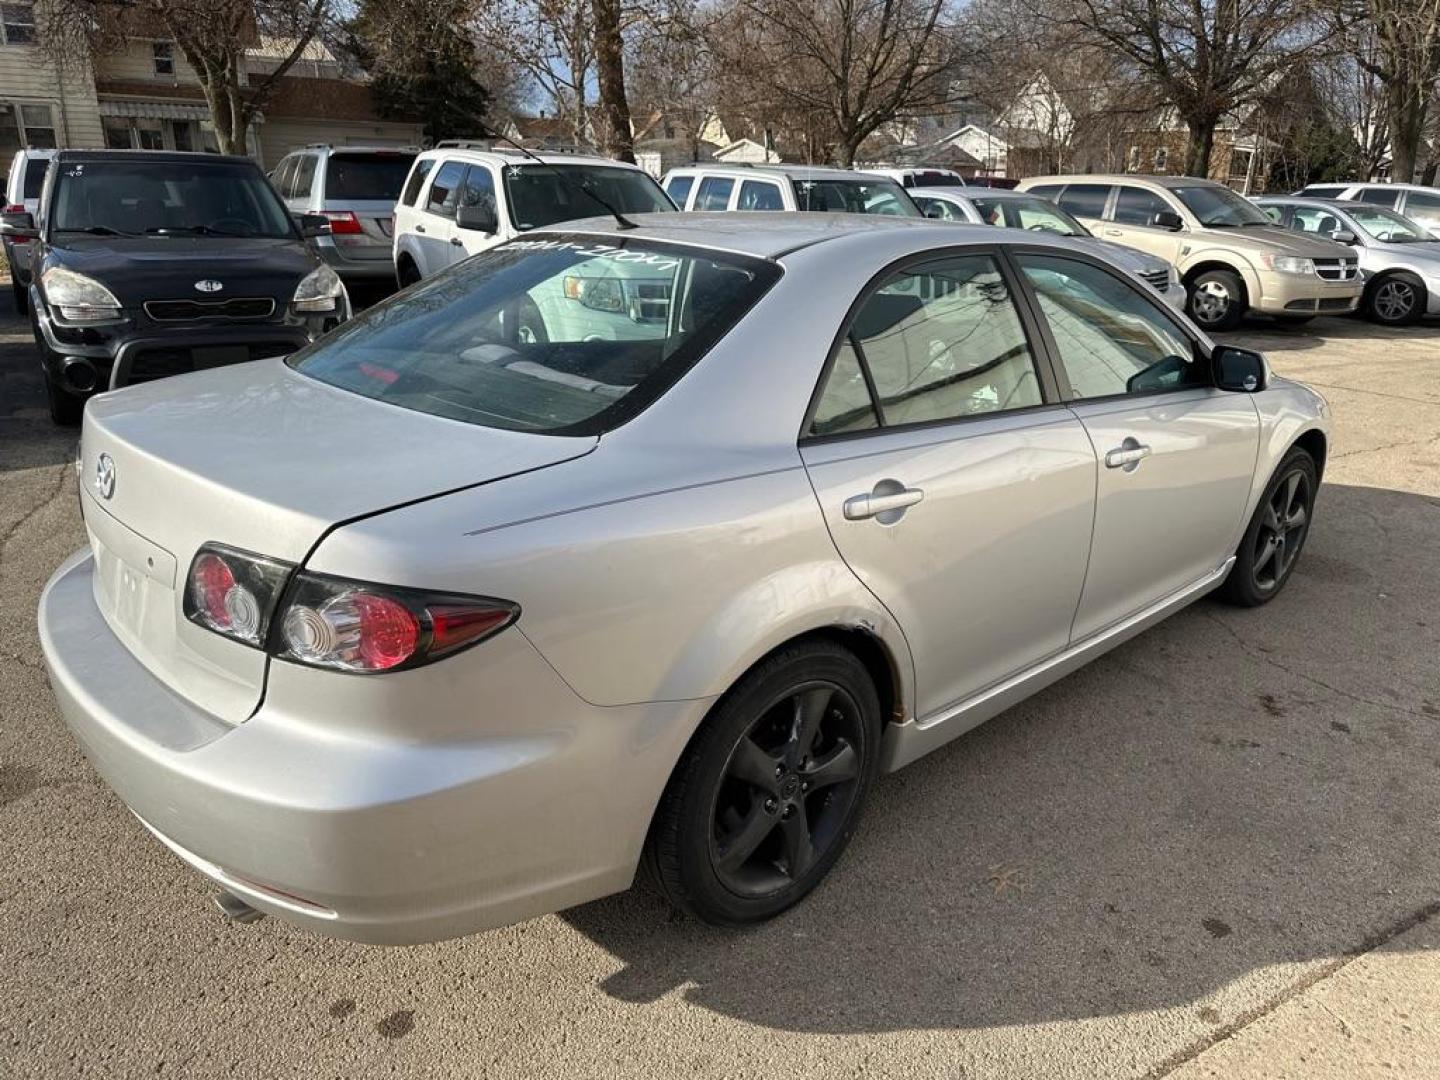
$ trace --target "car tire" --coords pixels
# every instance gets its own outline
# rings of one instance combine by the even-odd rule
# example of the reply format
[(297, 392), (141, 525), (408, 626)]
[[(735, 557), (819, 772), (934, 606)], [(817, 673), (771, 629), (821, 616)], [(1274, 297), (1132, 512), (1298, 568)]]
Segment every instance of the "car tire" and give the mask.
[(47, 372), (44, 379), (50, 416), (55, 425), (70, 427), (81, 424), (86, 399), (75, 395), (56, 383)]
[(1380, 325), (1405, 326), (1417, 322), (1425, 312), (1428, 304), (1428, 295), (1424, 283), (1417, 275), (1404, 271), (1379, 276), (1367, 285), (1362, 304), (1367, 317)]
[(1198, 275), (1188, 284), (1189, 299), (1187, 305), (1188, 314), (1206, 332), (1223, 332), (1233, 329), (1240, 323), (1249, 304), (1243, 280), (1233, 271), (1213, 268)]
[(397, 264), (396, 275), (397, 285), (401, 290), (419, 282), (422, 277), (418, 268), (412, 259), (405, 257)]
[(12, 291), (14, 299), (16, 315), (24, 315), (28, 313), (28, 288), (22, 285), (16, 278), (12, 276)]
[(682, 756), (660, 801), (647, 842), (646, 861), (661, 890), (675, 906), (710, 924), (737, 927), (768, 920), (803, 899), (827, 875), (852, 836), (878, 765), (881, 723), (878, 695), (869, 673), (856, 656), (835, 642), (814, 640), (783, 648), (751, 670), (717, 704)]
[(1312, 322), (1315, 316), (1311, 315), (1305, 315), (1303, 316), (1277, 316), (1277, 321), (1286, 326), (1292, 328), (1301, 328)]
[(1267, 485), (1237, 551), (1235, 565), (1218, 593), (1222, 599), (1236, 606), (1252, 607), (1267, 603), (1282, 591), (1300, 556), (1314, 516), (1314, 503), (1318, 485), (1318, 472), (1314, 459), (1303, 448), (1295, 447), (1286, 454)]

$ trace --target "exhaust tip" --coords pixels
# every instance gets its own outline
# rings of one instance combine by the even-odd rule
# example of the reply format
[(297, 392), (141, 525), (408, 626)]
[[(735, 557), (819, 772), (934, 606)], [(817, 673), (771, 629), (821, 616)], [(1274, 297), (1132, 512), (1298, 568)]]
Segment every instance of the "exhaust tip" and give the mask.
[(98, 373), (89, 360), (81, 357), (66, 357), (61, 364), (61, 374), (68, 387), (76, 392), (87, 393), (95, 389), (98, 382)]
[(264, 913), (257, 910), (241, 899), (228, 891), (222, 890), (216, 893), (213, 899), (218, 911), (229, 921), (241, 924), (252, 923), (264, 918)]

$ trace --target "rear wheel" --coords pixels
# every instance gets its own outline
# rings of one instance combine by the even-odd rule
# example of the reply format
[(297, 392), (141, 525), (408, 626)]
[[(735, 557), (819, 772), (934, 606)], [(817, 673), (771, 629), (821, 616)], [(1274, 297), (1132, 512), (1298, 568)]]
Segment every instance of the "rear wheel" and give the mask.
[(816, 641), (785, 648), (748, 673), (717, 706), (678, 764), (657, 811), (646, 852), (661, 887), (675, 905), (712, 924), (738, 926), (766, 920), (798, 902), (816, 886), (840, 856), (854, 830), (878, 763), (880, 720), (877, 692), (864, 666), (854, 655), (832, 642)]
[(1231, 330), (1240, 323), (1248, 304), (1243, 280), (1233, 270), (1213, 269), (1200, 274), (1189, 283), (1189, 313), (1196, 323), (1208, 332), (1221, 332)]
[(1364, 305), (1366, 313), (1373, 321), (1386, 325), (1409, 325), (1419, 320), (1426, 308), (1428, 300), (1425, 285), (1418, 276), (1404, 271), (1378, 277), (1366, 290)]
[(396, 278), (399, 288), (403, 289), (420, 281), (421, 275), (414, 261), (407, 257), (401, 260), (397, 266)]
[(1315, 462), (1306, 451), (1297, 447), (1289, 451), (1272, 477), (1236, 553), (1236, 561), (1220, 592), (1221, 598), (1239, 606), (1257, 606), (1273, 599), (1285, 585), (1298, 560), (1311, 524), (1318, 478)]

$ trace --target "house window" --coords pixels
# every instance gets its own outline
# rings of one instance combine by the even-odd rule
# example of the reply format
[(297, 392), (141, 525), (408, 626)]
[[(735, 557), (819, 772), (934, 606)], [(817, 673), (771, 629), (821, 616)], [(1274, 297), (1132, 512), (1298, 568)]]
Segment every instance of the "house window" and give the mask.
[(172, 42), (153, 42), (152, 47), (152, 60), (154, 74), (158, 76), (174, 76), (175, 72), (174, 47)]
[(130, 123), (126, 120), (115, 118), (105, 118), (103, 125), (105, 148), (110, 149), (132, 149), (132, 131)]
[(32, 44), (35, 40), (35, 23), (32, 3), (5, 3), (0, 5), (0, 35), (5, 45), (23, 45)]
[(1168, 148), (1164, 146), (1156, 148), (1153, 161), (1153, 168), (1155, 173), (1162, 173), (1166, 171), (1168, 160)]
[(46, 104), (24, 104), (19, 106), (19, 118), (21, 122), (23, 144), (31, 148), (52, 149), (57, 147), (56, 135), (51, 107)]

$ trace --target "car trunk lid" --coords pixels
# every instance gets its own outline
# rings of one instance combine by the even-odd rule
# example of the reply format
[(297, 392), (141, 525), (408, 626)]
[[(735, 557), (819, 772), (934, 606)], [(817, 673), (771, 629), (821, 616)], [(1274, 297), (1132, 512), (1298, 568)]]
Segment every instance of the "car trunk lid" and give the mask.
[(117, 636), (159, 679), (194, 703), (229, 722), (240, 722), (255, 708), (264, 682), (264, 653), (191, 624), (180, 609), (188, 568), (199, 546), (210, 541), (298, 564), (330, 527), (387, 509), (572, 459), (593, 450), (595, 437), (551, 437), (491, 429), (408, 410), (322, 384), (274, 359), (188, 375), (96, 397), (87, 408), (81, 451), (82, 503), (96, 564), (95, 599)]

